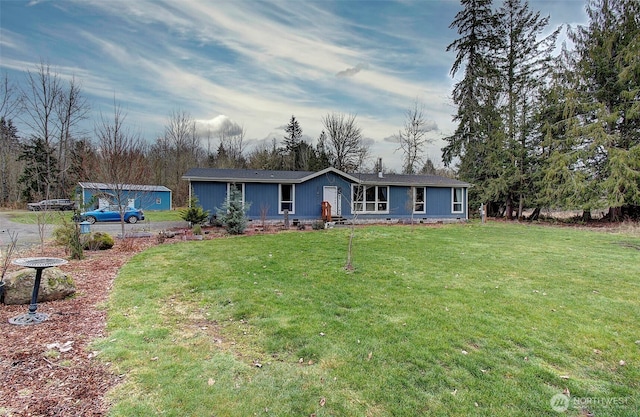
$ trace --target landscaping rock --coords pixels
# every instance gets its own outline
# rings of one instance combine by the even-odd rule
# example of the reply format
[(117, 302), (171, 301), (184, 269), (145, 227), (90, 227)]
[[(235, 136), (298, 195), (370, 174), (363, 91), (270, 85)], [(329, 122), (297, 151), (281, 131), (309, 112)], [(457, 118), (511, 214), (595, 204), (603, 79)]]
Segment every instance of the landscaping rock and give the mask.
[[(43, 270), (38, 297), (38, 302), (61, 300), (75, 293), (76, 289), (75, 284), (72, 278), (56, 267)], [(36, 271), (31, 268), (26, 268), (14, 272), (8, 275), (5, 280), (5, 290), (4, 303), (8, 305), (25, 304), (30, 304), (35, 279)]]

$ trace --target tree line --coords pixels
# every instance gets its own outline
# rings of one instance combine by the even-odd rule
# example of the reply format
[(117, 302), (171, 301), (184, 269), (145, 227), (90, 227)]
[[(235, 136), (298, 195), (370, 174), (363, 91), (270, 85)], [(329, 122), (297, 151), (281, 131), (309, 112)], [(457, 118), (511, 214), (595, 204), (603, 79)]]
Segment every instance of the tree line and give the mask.
[(455, 85), (452, 98), (457, 108), (454, 120), (458, 122), (456, 131), (447, 138), (443, 153), (444, 164), (456, 166), (459, 178), (475, 185), (470, 190), (472, 204), (488, 203), (490, 214), (522, 217), (524, 208), (534, 208), (534, 216), (543, 208), (566, 208), (583, 210), (586, 219), (594, 209), (607, 211), (610, 218), (615, 219), (638, 210), (640, 199), (640, 3), (636, 0), (589, 0), (586, 5), (589, 24), (567, 30), (571, 46), (562, 45), (560, 53), (555, 53), (560, 28), (549, 30), (549, 19), (530, 9), (528, 1), (506, 0), (497, 8), (491, 0), (461, 0), (462, 7), (450, 27), (456, 29), (459, 37), (447, 47), (457, 54), (450, 72), (454, 76), (462, 72), (462, 77)]
[[(461, 8), (450, 26), (459, 36), (446, 48), (455, 54), (450, 75), (459, 77), (452, 92), (457, 129), (445, 139), (442, 156), (446, 169), (437, 169), (425, 155), (429, 126), (422, 105), (417, 99), (407, 111), (404, 124), (394, 137), (402, 154), (402, 172), (452, 175), (473, 185), (469, 192), (471, 209), (486, 202), (489, 215), (523, 218), (525, 209), (533, 209), (534, 218), (542, 208), (583, 210), (585, 218), (594, 210), (608, 211), (610, 219), (617, 219), (640, 207), (640, 3), (635, 0), (587, 0), (585, 7), (589, 21), (586, 25), (567, 29), (569, 45), (555, 45), (562, 28), (549, 28), (549, 17), (531, 9), (526, 0), (505, 0), (497, 6), (492, 0), (461, 0)], [(282, 138), (248, 149), (244, 128), (231, 123), (214, 132), (203, 132), (188, 112), (177, 110), (169, 115), (163, 132), (151, 143), (127, 128), (126, 117), (114, 98), (113, 113), (99, 115), (91, 132), (83, 130), (91, 110), (77, 79), (63, 79), (44, 62), (25, 73), (25, 87), (20, 89), (4, 75), (0, 92), (0, 204), (7, 206), (44, 198), (70, 196), (79, 181), (164, 185), (173, 190), (174, 206), (186, 205), (189, 186), (180, 178), (189, 167), (235, 168), (316, 171), (332, 166), (347, 172), (365, 172), (372, 153), (353, 114), (331, 113), (322, 117), (323, 132), (312, 143), (303, 139), (303, 129), (292, 114)], [(21, 122), (28, 134), (19, 132), (15, 121)]]
[[(318, 171), (332, 166), (346, 172), (364, 172), (370, 156), (370, 148), (353, 114), (329, 113), (321, 118), (324, 129), (313, 145), (304, 139), (299, 121), (292, 114), (281, 141), (273, 140), (248, 150), (244, 128), (229, 122), (215, 132), (203, 130), (187, 111), (176, 110), (169, 115), (162, 134), (150, 143), (128, 127), (125, 113), (115, 99), (112, 112), (99, 114), (92, 131), (85, 131), (90, 112), (90, 104), (83, 94), (80, 82), (74, 78), (66, 81), (43, 61), (32, 70), (25, 71), (25, 88), (20, 89), (4, 75), (0, 99), (0, 204), (4, 206), (20, 206), (26, 202), (59, 197), (72, 197), (78, 182), (96, 182), (112, 184), (140, 184), (163, 185), (171, 189), (175, 206), (185, 206), (189, 195), (188, 185), (181, 177), (190, 167)], [(416, 103), (410, 127), (414, 131), (400, 132), (397, 139), (401, 146), (412, 146), (404, 170), (414, 173), (419, 162), (425, 172), (436, 172), (435, 164), (422, 158), (424, 139), (420, 129), (427, 121)], [(21, 135), (14, 120), (20, 121), (29, 133)]]

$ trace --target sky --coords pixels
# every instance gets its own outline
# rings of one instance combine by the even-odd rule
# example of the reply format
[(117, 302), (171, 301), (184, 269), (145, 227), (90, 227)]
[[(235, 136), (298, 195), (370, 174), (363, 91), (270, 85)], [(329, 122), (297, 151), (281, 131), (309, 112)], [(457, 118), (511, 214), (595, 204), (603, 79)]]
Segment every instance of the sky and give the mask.
[[(162, 134), (173, 112), (187, 112), (197, 123), (199, 129), (213, 133), (230, 124), (244, 129), (248, 151), (263, 142), (282, 141), (284, 129), (293, 115), (298, 120), (305, 140), (314, 144), (323, 129), (322, 118), (329, 114), (354, 115), (371, 150), (371, 165), (381, 157), (386, 168), (400, 172), (402, 154), (393, 138), (404, 125), (407, 111), (417, 102), (422, 106), (429, 137), (432, 141), (425, 154), (440, 167), (443, 139), (456, 130), (451, 116), (457, 112), (450, 98), (453, 86), (463, 74), (449, 74), (456, 53), (445, 50), (458, 34), (448, 27), (461, 7), (458, 0), (325, 0), (319, 1), (169, 0), (0, 0), (0, 71), (19, 85), (24, 85), (26, 70), (33, 72), (42, 61), (63, 79), (75, 78), (91, 106), (89, 133), (102, 114), (113, 114), (114, 100), (126, 114), (125, 124), (151, 143)], [(559, 26), (586, 24), (585, 0), (530, 0), (530, 8), (550, 17), (549, 33)], [(216, 139), (204, 146), (218, 147)]]

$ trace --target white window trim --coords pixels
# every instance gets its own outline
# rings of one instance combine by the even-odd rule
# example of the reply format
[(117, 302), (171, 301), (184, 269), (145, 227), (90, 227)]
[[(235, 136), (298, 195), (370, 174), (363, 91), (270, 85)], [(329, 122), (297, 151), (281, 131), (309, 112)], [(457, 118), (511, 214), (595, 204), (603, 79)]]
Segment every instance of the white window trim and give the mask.
[(227, 200), (228, 201), (230, 197), (230, 191), (231, 185), (235, 185), (236, 187), (240, 186), (242, 195), (242, 200), (241, 200), (243, 208), (245, 205), (245, 183), (227, 183), (227, 192), (226, 196)]
[[(413, 213), (422, 214), (426, 213), (426, 193), (427, 195), (426, 187), (412, 187), (413, 201)], [(417, 194), (417, 190), (418, 188), (423, 189), (424, 193), (423, 198), (424, 196), (424, 201), (420, 202), (423, 204), (423, 210), (419, 211), (415, 209), (417, 201), (416, 202)]]
[[(371, 185), (371, 186), (356, 184), (352, 184), (351, 190), (352, 194), (352, 212), (360, 214), (388, 214), (390, 205), (389, 198), (389, 186), (379, 186)], [(375, 194), (376, 198), (375, 201), (368, 201), (364, 200), (364, 196), (367, 192), (363, 193), (363, 200), (361, 201), (362, 205), (363, 209), (366, 208), (367, 203), (375, 203), (376, 210), (372, 211), (362, 210), (355, 210), (355, 205), (361, 202), (355, 200), (355, 187), (363, 187), (363, 190), (369, 187), (375, 187)], [(378, 188), (386, 188), (387, 201), (378, 201)], [(384, 210), (377, 210), (378, 204), (380, 203), (385, 203), (387, 208)]]
[(292, 209), (287, 213), (291, 214), (295, 214), (295, 184), (279, 184), (278, 191), (279, 191), (278, 202), (278, 213), (280, 214), (284, 214), (284, 210), (282, 210), (282, 203), (284, 202), (282, 199), (282, 186), (285, 185), (290, 186), (292, 187), (291, 192), (291, 196), (292, 198), (291, 203)]
[[(456, 214), (465, 212), (464, 211), (464, 197), (465, 199), (464, 192), (464, 188), (462, 187), (452, 187), (451, 190), (451, 203), (452, 203), (451, 207), (452, 213), (456, 213)], [(455, 194), (457, 189), (461, 189), (461, 200), (460, 202), (456, 202), (455, 199)], [(455, 210), (455, 208), (456, 204), (460, 204), (460, 210)]]

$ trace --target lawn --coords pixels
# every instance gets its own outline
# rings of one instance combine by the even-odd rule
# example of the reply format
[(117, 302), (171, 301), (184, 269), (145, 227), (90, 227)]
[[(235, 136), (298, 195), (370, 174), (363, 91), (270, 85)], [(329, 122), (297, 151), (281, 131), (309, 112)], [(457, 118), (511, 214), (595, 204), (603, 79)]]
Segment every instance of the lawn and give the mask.
[[(637, 416), (640, 409), (640, 239), (637, 235), (526, 225), (490, 223), (440, 226), (371, 226), (355, 230), (353, 261), (355, 271), (344, 270), (349, 229), (283, 233), (161, 245), (139, 254), (120, 271), (108, 306), (108, 335), (94, 346), (125, 380), (111, 395), (113, 416), (165, 415), (170, 416), (555, 416), (560, 415)], [(569, 391), (570, 401), (553, 403), (561, 412), (552, 410), (552, 396)]]

